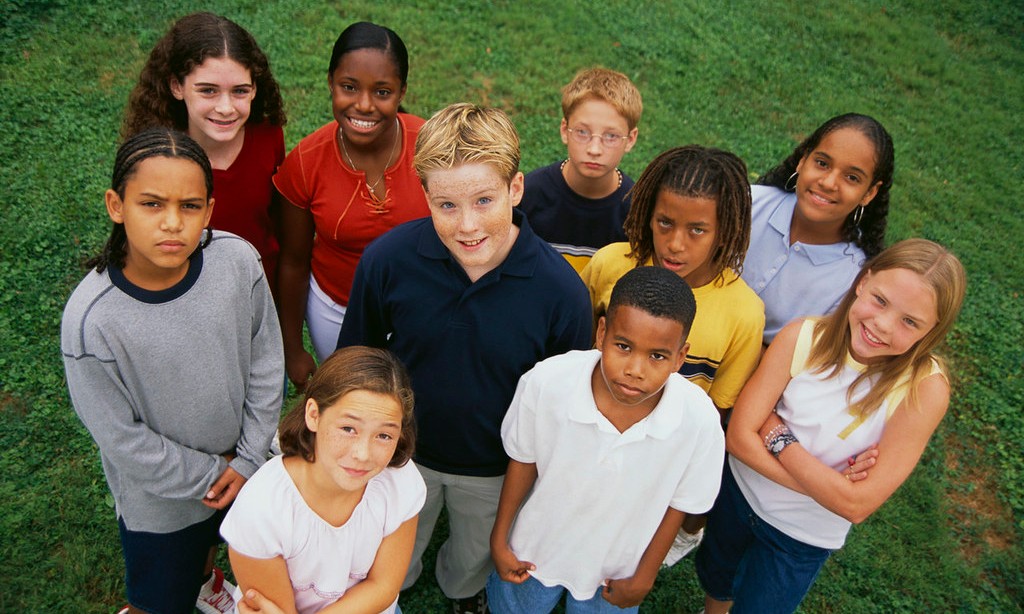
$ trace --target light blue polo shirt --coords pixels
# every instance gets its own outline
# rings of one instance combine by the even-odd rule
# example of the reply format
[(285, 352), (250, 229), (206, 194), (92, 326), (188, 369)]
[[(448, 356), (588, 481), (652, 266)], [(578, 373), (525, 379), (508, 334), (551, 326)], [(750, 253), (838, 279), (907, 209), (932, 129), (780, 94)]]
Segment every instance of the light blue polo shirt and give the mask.
[(799, 242), (790, 244), (790, 227), (796, 202), (796, 195), (770, 186), (752, 185), (752, 225), (750, 245), (743, 266), (742, 278), (764, 302), (766, 319), (764, 334), (764, 343), (769, 343), (784, 325), (799, 317), (824, 315), (834, 310), (867, 259), (864, 252), (853, 243), (845, 242), (823, 245), (810, 245)]

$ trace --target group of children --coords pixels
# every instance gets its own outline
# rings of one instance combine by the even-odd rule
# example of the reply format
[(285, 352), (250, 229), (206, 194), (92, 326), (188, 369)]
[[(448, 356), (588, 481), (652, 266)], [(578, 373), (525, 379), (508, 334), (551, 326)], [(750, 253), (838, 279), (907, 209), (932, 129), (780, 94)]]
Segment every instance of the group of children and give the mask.
[[(415, 583), (442, 507), (450, 527), (435, 564), (435, 578), (456, 612), (546, 613), (565, 598), (567, 612), (636, 611), (662, 568), (701, 544), (695, 560), (708, 612), (789, 612), (796, 608), (830, 553), (908, 477), (949, 403), (949, 383), (934, 350), (952, 326), (964, 296), (964, 272), (954, 255), (920, 238), (882, 250), (893, 172), (893, 142), (877, 120), (853, 113), (828, 120), (752, 188), (744, 161), (728, 151), (691, 145), (660, 153), (634, 182), (617, 167), (637, 141), (642, 97), (626, 76), (606, 69), (583, 70), (563, 91), (561, 133), (569, 157), (523, 176), (516, 128), (503, 112), (458, 102), (423, 121), (402, 109), (409, 69), (406, 47), (394, 31), (366, 22), (347, 27), (335, 44), (326, 75), (335, 118), (284, 155), (281, 97), (264, 54), (245, 30), (223, 17), (201, 12), (179, 20), (153, 50), (130, 100), (106, 206), (113, 225), (110, 240), (68, 302), (62, 324), (62, 347), (73, 406), (97, 443), (114, 499), (125, 560), (128, 612), (387, 612), (398, 611), (399, 591)], [(226, 540), (237, 593), (212, 564), (221, 535)], [(278, 425), (286, 376), (303, 397)], [(266, 461), (276, 427), (282, 454)], [(302, 345), (305, 320), (317, 359)]]

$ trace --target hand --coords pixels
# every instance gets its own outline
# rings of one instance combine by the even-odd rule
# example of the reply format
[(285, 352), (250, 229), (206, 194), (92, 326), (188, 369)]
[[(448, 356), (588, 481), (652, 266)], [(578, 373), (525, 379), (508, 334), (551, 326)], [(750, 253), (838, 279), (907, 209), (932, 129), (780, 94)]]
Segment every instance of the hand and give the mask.
[(202, 502), (206, 506), (218, 510), (223, 509), (229, 505), (235, 498), (246, 481), (246, 479), (229, 466), (225, 470), (213, 485)]
[(298, 391), (302, 391), (311, 375), (316, 371), (317, 367), (315, 360), (309, 353), (303, 349), (290, 355), (286, 355), (286, 371), (289, 379), (295, 386)]
[(529, 578), (529, 571), (535, 570), (536, 566), (529, 562), (521, 561), (517, 558), (512, 550), (506, 544), (497, 548), (492, 548), (492, 557), (494, 561), (496, 571), (500, 579), (515, 584), (520, 584)]
[(639, 582), (634, 576), (629, 578), (619, 579), (607, 579), (602, 590), (602, 597), (608, 602), (621, 608), (638, 606), (643, 600), (652, 588), (653, 584)]
[(255, 589), (250, 589), (245, 592), (242, 600), (237, 603), (237, 608), (240, 614), (284, 614), (283, 610), (274, 603), (265, 597)]
[(855, 457), (851, 457), (847, 464), (850, 465), (841, 472), (850, 482), (855, 482), (863, 480), (868, 477), (868, 470), (876, 464), (878, 455), (877, 443)]

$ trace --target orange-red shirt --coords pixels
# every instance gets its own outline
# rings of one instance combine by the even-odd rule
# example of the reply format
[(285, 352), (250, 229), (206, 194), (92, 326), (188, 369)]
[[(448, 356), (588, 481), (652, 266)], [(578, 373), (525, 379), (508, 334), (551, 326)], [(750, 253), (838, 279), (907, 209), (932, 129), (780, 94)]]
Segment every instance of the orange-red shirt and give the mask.
[(291, 204), (310, 211), (314, 220), (316, 232), (312, 253), (311, 271), (319, 286), (337, 303), (347, 306), (355, 268), (365, 248), (370, 242), (399, 224), (429, 215), (425, 193), (412, 165), (416, 139), (424, 119), (401, 112), (398, 116), (402, 129), (403, 141), (397, 159), (385, 172), (386, 195), (382, 202), (375, 199), (367, 187), (365, 173), (352, 170), (343, 162), (337, 139), (338, 123), (334, 120), (303, 139), (288, 155), (273, 179), (275, 187)]

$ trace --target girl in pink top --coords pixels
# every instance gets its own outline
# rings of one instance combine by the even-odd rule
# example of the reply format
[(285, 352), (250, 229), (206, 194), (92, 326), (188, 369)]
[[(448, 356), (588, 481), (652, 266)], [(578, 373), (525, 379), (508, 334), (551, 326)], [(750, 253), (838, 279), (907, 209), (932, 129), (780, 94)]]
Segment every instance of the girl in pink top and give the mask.
[(286, 120), (278, 85), (271, 72), (268, 61), (250, 33), (236, 23), (212, 13), (200, 12), (180, 18), (154, 47), (131, 94), (122, 129), (125, 139), (148, 127), (161, 126), (187, 132), (205, 151), (213, 166), (215, 187), (213, 197), (216, 203), (211, 225), (238, 235), (252, 243), (259, 253), (272, 288), (278, 248), (274, 216), (271, 211), (272, 193), (271, 178), (284, 157), (284, 140), (282, 128)]

